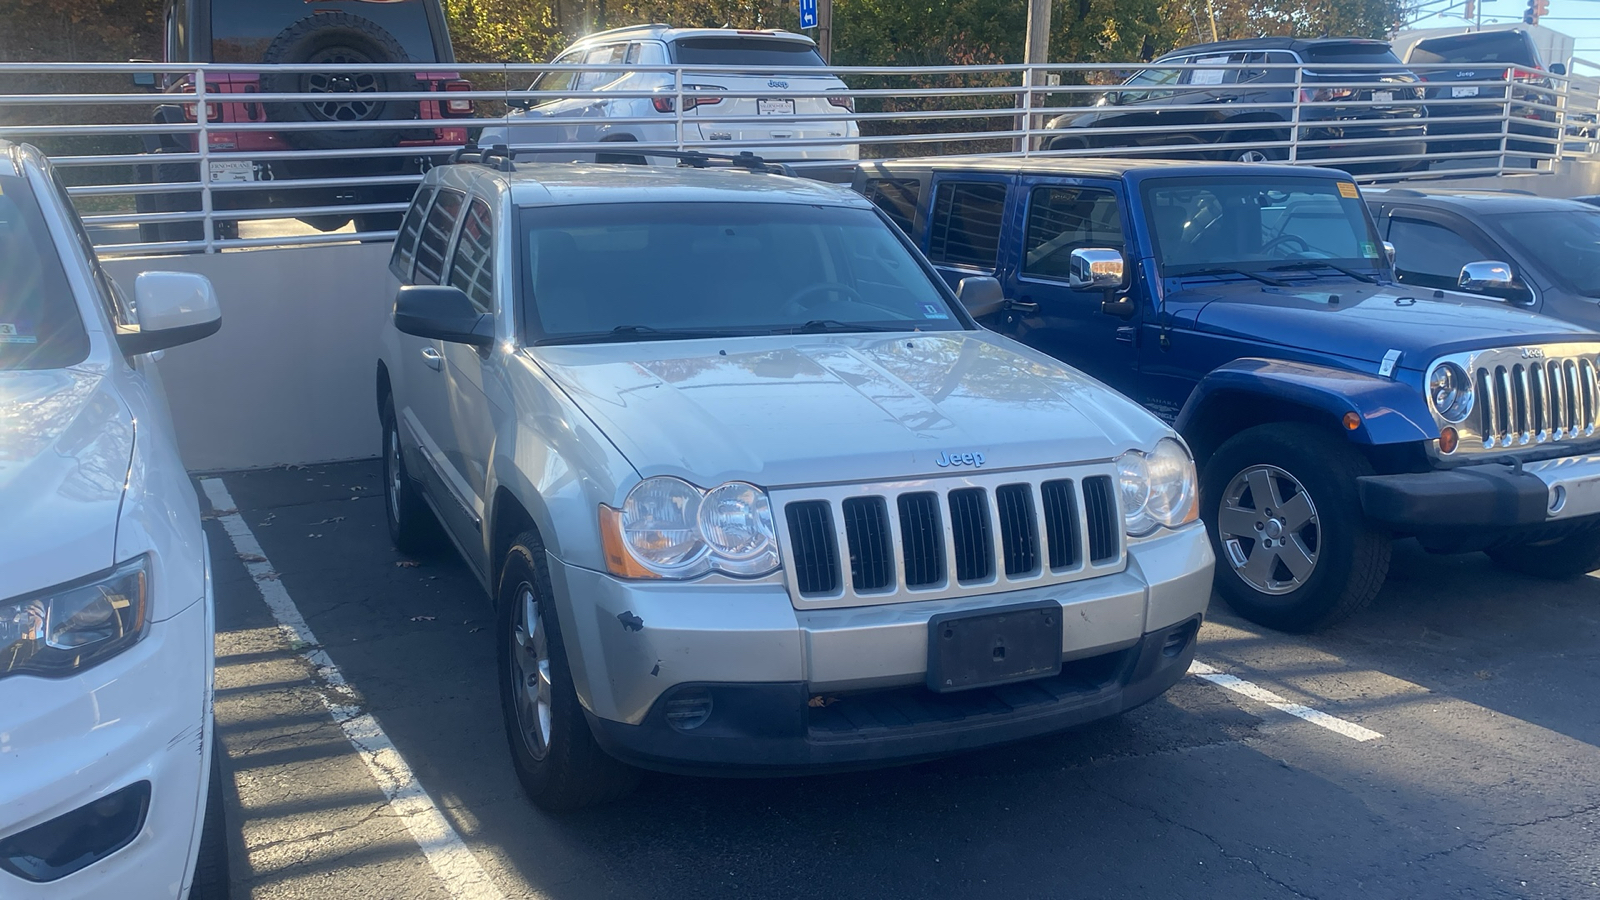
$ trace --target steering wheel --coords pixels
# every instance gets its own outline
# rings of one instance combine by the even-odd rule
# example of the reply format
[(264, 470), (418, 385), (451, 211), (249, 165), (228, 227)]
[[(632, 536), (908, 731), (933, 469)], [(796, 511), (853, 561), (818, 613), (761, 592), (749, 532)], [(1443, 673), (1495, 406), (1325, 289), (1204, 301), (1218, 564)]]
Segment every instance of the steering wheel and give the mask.
[(1308, 242), (1297, 234), (1285, 233), (1270, 240), (1260, 249), (1263, 254), (1269, 253), (1281, 246), (1292, 242), (1298, 244), (1300, 248), (1299, 253), (1310, 253), (1312, 249)]
[(844, 295), (848, 299), (858, 303), (865, 303), (864, 298), (854, 287), (838, 282), (820, 282), (803, 287), (788, 298), (787, 303), (791, 308), (809, 309), (811, 304), (801, 302), (804, 298), (830, 291), (834, 291)]

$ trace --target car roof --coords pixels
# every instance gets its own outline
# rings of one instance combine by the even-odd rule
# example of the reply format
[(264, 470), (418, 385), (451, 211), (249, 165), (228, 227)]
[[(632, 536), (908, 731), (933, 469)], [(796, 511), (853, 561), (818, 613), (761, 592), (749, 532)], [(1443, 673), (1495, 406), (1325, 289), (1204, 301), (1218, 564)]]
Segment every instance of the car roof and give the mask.
[(647, 38), (669, 41), (690, 38), (744, 36), (783, 40), (809, 44), (814, 44), (813, 39), (806, 35), (774, 29), (770, 30), (735, 29), (729, 28), (678, 28), (665, 24), (657, 23), (622, 27), (588, 35), (574, 42), (572, 46), (632, 38)]
[(1544, 197), (1513, 191), (1477, 190), (1458, 190), (1454, 191), (1403, 188), (1399, 189), (1373, 189), (1366, 192), (1367, 199), (1372, 202), (1397, 202), (1421, 206), (1453, 209), (1484, 215), (1569, 209), (1593, 211), (1594, 207), (1576, 200)]
[(1041, 174), (1117, 178), (1127, 177), (1141, 178), (1195, 173), (1207, 176), (1256, 176), (1260, 175), (1330, 177), (1348, 181), (1351, 177), (1337, 170), (1306, 166), (1275, 165), (1256, 163), (1197, 163), (1193, 161), (1096, 157), (941, 157), (862, 162), (863, 169), (881, 166), (890, 170), (915, 170), (984, 172), (1002, 174)]
[(503, 171), (473, 162), (436, 167), (438, 183), (464, 190), (479, 188), (482, 192), (507, 193), (515, 205), (523, 207), (646, 202), (762, 202), (871, 208), (870, 202), (847, 187), (806, 179), (725, 167), (704, 168), (581, 163), (517, 163), (513, 171)]
[(1162, 56), (1165, 57), (1215, 51), (1250, 50), (1283, 50), (1298, 51), (1322, 46), (1339, 45), (1388, 45), (1386, 41), (1356, 38), (1314, 38), (1310, 39), (1279, 36), (1222, 41), (1193, 45), (1176, 49)]

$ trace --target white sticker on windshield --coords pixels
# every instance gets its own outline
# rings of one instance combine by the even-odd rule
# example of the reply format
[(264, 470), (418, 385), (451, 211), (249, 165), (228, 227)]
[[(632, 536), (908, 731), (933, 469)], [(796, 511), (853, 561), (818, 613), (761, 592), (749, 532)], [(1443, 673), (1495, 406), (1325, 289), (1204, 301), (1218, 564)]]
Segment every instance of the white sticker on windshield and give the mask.
[(38, 339), (34, 336), (20, 334), (15, 324), (0, 322), (0, 343), (19, 344), (36, 344)]
[(921, 305), (924, 319), (949, 319), (949, 314), (939, 306), (933, 303), (925, 303)]
[(1385, 354), (1378, 370), (1378, 374), (1383, 377), (1388, 377), (1392, 375), (1402, 355), (1402, 351), (1397, 349), (1391, 349)]

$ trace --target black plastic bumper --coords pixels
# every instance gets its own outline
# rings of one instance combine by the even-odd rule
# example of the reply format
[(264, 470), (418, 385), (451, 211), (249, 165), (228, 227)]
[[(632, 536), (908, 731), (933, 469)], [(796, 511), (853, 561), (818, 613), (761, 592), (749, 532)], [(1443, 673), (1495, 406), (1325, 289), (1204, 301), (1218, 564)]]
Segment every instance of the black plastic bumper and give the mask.
[[(1184, 676), (1193, 658), (1200, 619), (1196, 618), (1147, 634), (1131, 648), (1065, 664), (1060, 675), (990, 688), (939, 695), (920, 685), (818, 698), (805, 683), (681, 684), (661, 697), (640, 726), (587, 716), (596, 739), (608, 753), (633, 765), (662, 771), (765, 775), (867, 767), (943, 755), (1051, 733), (1121, 713), (1159, 696)], [(702, 725), (684, 731), (668, 722), (667, 707), (673, 700), (695, 695), (712, 697), (711, 712)]]
[(1368, 476), (1358, 479), (1361, 503), (1367, 517), (1396, 529), (1406, 531), (1475, 528), (1513, 528), (1543, 524), (1547, 518), (1549, 490), (1541, 479), (1504, 465), (1488, 464), (1419, 473)]

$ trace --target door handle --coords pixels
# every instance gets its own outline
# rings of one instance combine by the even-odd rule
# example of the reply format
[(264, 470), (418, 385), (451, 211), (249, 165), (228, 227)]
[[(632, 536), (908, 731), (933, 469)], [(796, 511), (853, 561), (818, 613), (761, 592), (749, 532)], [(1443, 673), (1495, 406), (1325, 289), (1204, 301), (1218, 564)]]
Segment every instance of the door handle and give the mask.
[(1115, 340), (1119, 342), (1130, 343), (1135, 343), (1136, 328), (1133, 326), (1118, 326), (1115, 332)]
[(425, 347), (420, 351), (423, 357), (426, 365), (434, 371), (441, 371), (442, 367), (442, 356), (437, 350), (432, 347)]

